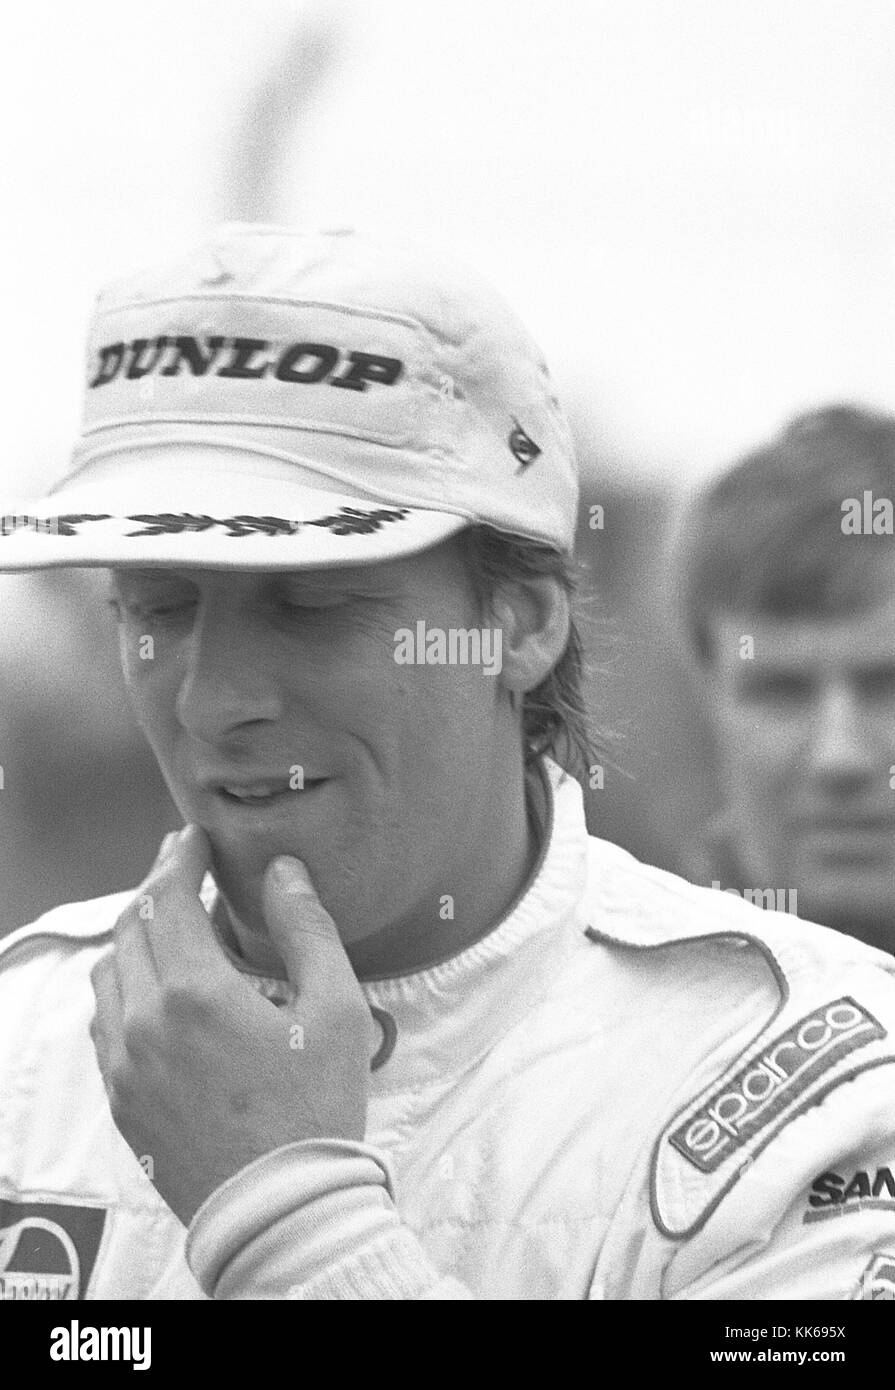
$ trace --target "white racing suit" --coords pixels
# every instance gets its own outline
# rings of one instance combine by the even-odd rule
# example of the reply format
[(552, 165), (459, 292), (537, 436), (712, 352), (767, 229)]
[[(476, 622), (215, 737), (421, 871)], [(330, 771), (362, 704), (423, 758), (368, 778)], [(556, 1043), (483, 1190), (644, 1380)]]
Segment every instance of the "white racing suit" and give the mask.
[[(89, 971), (112, 942), (114, 925), (132, 892), (60, 907), (0, 942), (0, 1296), (114, 1299), (277, 1298), (340, 1299), (890, 1299), (895, 1297), (895, 959), (827, 930), (685, 882), (587, 834), (579, 785), (546, 761), (547, 837), (535, 875), (505, 919), (471, 948), (423, 972), (363, 985), (383, 1033), (372, 1076), (366, 1144), (296, 1142), (261, 1158), (214, 1191), (185, 1232), (113, 1124), (88, 1031), (94, 1007)], [(217, 889), (208, 878), (202, 899), (212, 911)], [(274, 999), (276, 985), (256, 977), (257, 986)]]

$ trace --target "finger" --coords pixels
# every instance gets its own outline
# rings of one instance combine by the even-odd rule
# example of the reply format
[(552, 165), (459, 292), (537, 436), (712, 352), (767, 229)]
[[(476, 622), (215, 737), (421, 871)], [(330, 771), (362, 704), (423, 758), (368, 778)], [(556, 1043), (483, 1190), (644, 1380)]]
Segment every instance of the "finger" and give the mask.
[(150, 895), (142, 894), (119, 920), (115, 933), (115, 946), (112, 963), (117, 980), (122, 1016), (135, 1004), (148, 999), (157, 988), (158, 974), (153, 954), (150, 948), (148, 928), (152, 926), (152, 917), (143, 915), (152, 910)]
[(144, 936), (157, 976), (163, 979), (175, 974), (179, 979), (191, 969), (202, 972), (229, 964), (200, 898), (200, 890), (211, 863), (211, 847), (207, 835), (198, 825), (187, 825), (173, 840), (146, 882), (145, 891), (150, 903)]
[(340, 998), (354, 998), (363, 1001), (363, 996), (332, 917), (320, 901), (306, 868), (301, 860), (287, 856), (280, 856), (271, 861), (266, 870), (263, 883), (263, 901), (265, 920), (272, 940), (283, 961), (289, 981), (304, 995), (313, 995), (330, 1002)]
[(163, 838), (155, 863), (160, 864), (165, 860), (173, 848), (182, 832), (180, 831), (173, 831), (166, 834)]
[(116, 923), (113, 959), (122, 995), (145, 997), (157, 978), (157, 969), (148, 938), (148, 926), (154, 921), (159, 895), (158, 873), (177, 837), (176, 832), (171, 832), (163, 841), (152, 869), (135, 896)]
[(205, 877), (211, 865), (211, 846), (207, 835), (199, 825), (188, 824), (178, 832), (172, 832), (164, 838), (157, 859), (146, 882), (154, 881), (166, 889), (170, 885), (176, 890), (198, 895)]
[(147, 937), (146, 925), (154, 919), (158, 873), (178, 840), (179, 832), (169, 832), (163, 839), (149, 874), (133, 900), (119, 918), (116, 924), (113, 960), (121, 993), (143, 998), (158, 974)]

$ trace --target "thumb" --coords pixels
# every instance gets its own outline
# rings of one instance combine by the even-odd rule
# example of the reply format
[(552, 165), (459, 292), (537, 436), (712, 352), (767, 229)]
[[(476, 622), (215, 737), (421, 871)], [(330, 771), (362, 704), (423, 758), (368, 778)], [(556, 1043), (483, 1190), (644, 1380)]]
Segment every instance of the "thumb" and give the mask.
[(290, 983), (303, 994), (323, 997), (331, 1001), (337, 994), (361, 992), (333, 919), (320, 901), (304, 863), (299, 859), (289, 856), (278, 856), (268, 865), (263, 882), (263, 910), (270, 937), (281, 957)]

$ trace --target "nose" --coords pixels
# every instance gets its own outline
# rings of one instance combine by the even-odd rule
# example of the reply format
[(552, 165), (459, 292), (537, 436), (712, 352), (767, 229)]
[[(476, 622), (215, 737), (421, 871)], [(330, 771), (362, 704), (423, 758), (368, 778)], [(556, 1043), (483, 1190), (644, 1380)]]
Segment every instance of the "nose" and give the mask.
[(224, 600), (223, 594), (204, 594), (198, 605), (193, 626), (183, 648), (184, 670), (176, 702), (176, 711), (181, 726), (197, 738), (207, 742), (214, 742), (235, 729), (251, 723), (277, 721), (282, 709), (279, 687), (270, 669), (269, 655), (265, 650), (264, 633), (257, 621), (249, 623), (236, 602)]
[(837, 785), (843, 789), (860, 783), (879, 770), (882, 764), (876, 750), (865, 712), (856, 693), (846, 681), (829, 683), (822, 688), (812, 727), (808, 760), (810, 769), (818, 778)]

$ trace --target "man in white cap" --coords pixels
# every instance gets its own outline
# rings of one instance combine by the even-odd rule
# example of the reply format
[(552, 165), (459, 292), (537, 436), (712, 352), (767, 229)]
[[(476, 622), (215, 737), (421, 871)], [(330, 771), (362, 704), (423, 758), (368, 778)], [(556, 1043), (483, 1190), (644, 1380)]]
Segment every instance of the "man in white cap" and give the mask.
[(0, 569), (84, 564), (110, 568), (128, 696), (185, 821), (138, 890), (54, 910), (0, 946), (0, 1273), (5, 1297), (408, 1299), (585, 1299), (890, 1298), (895, 1288), (895, 988), (891, 959), (851, 939), (692, 887), (587, 834), (580, 785), (560, 764), (582, 748), (580, 651), (568, 600), (578, 491), (570, 435), (536, 347), (494, 294), (455, 268), (346, 235), (236, 226), (177, 264), (115, 286), (100, 299), (88, 352), (86, 424), (69, 473), (48, 499), (10, 509), (0, 527)]

